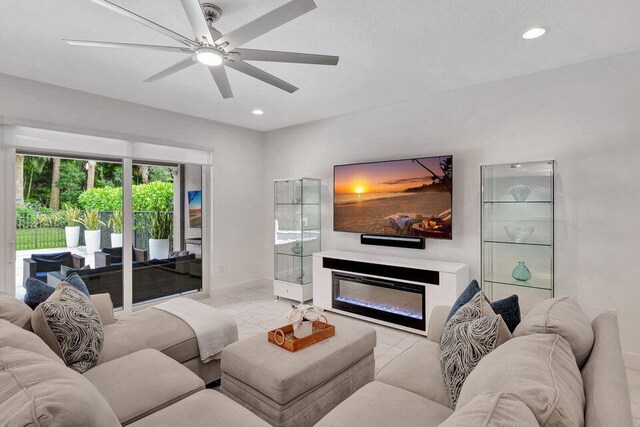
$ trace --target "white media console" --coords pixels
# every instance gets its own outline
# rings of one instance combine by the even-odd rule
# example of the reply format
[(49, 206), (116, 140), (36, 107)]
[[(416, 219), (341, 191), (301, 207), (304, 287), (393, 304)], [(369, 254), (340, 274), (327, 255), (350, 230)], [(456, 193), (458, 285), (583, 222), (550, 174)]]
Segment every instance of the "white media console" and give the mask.
[(313, 254), (313, 304), (327, 310), (423, 335), (427, 334), (429, 318), (435, 305), (452, 305), (456, 298), (458, 289), (462, 290), (469, 284), (469, 268), (467, 264), (341, 251), (326, 251)]

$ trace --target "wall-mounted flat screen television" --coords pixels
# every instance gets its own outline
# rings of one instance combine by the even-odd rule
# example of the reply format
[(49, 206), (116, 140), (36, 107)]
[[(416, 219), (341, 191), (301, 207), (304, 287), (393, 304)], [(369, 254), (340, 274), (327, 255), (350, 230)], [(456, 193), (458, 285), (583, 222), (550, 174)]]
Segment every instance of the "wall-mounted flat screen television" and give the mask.
[(408, 236), (447, 239), (452, 239), (452, 217), (453, 155), (341, 165), (334, 166), (334, 231), (359, 233)]

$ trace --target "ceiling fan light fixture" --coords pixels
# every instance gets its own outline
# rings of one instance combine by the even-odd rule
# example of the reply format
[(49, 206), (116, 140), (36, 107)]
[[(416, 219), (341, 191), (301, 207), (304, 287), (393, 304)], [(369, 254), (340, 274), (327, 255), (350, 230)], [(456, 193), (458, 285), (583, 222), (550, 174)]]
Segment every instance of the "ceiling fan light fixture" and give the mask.
[(223, 62), (223, 56), (218, 50), (211, 48), (204, 47), (197, 50), (196, 55), (198, 61), (203, 64), (209, 66), (220, 66)]

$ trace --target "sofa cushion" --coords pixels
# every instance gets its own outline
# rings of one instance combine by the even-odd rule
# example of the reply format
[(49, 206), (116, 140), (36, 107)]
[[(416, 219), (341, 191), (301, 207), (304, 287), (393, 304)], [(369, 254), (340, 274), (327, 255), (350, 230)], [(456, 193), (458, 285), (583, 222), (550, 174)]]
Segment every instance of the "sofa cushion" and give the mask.
[[(495, 314), (500, 314), (512, 334), (521, 320), (521, 315), (518, 296), (514, 294), (508, 297), (489, 303)], [(480, 286), (476, 280), (472, 280), (470, 283), (456, 300), (449, 313), (447, 321), (452, 317), (459, 308), (466, 304), (479, 292), (481, 292)]]
[(568, 297), (564, 296), (546, 300), (536, 305), (525, 317), (514, 333), (515, 337), (541, 333), (560, 334), (570, 345), (577, 362), (579, 368), (582, 368), (590, 353), (594, 342), (594, 335), (590, 321), (577, 303)]
[(90, 298), (63, 281), (51, 297), (37, 307), (32, 318), (32, 323), (34, 330), (65, 362), (71, 368), (82, 373), (94, 366), (97, 362), (102, 349), (104, 340), (103, 329), (99, 315)]
[(0, 348), (7, 347), (11, 347), (32, 352), (46, 357), (54, 361), (64, 365), (64, 361), (41, 339), (34, 333), (21, 328), (4, 320), (0, 320)]
[(69, 284), (76, 289), (89, 297), (89, 291), (85, 283), (80, 276), (76, 272), (72, 272), (63, 280)]
[(0, 350), (0, 424), (8, 426), (18, 426), (113, 427), (120, 426), (117, 418), (105, 400), (91, 383), (76, 372), (46, 357), (28, 351), (5, 347)]
[(494, 313), (485, 298), (482, 292), (477, 292), (468, 303), (458, 309), (446, 324), (441, 339), (440, 364), (444, 382), (451, 404), (455, 407), (460, 391), (467, 377), (483, 357), (511, 338), (511, 335), (501, 316)]
[(204, 389), (204, 382), (195, 374), (179, 363), (154, 349), (145, 349), (102, 364), (84, 373), (85, 377), (100, 391), (123, 425), (133, 422), (174, 403), (192, 394)]
[(440, 354), (440, 345), (425, 339), (417, 343), (395, 358), (382, 369), (375, 378), (378, 381), (404, 389), (414, 393), (445, 406), (453, 408), (443, 381), (439, 360)]
[(212, 390), (203, 390), (146, 417), (130, 425), (132, 427), (171, 427), (178, 426), (201, 427), (270, 427), (267, 423), (239, 404), (219, 392)]
[(373, 352), (376, 342), (376, 330), (367, 324), (332, 315), (328, 321), (336, 327), (335, 336), (315, 344), (297, 353), (291, 353), (268, 342), (266, 332), (229, 345), (223, 352), (221, 363), (223, 375), (232, 377), (243, 383), (247, 384), (277, 403), (283, 405), (332, 378)]
[(561, 336), (554, 334), (537, 334), (515, 338), (510, 340), (483, 358), (475, 369), (471, 372), (462, 388), (458, 402), (458, 408), (463, 408), (476, 396), (484, 392), (502, 392), (514, 394), (528, 406), (535, 416), (539, 424), (550, 427), (557, 426), (580, 426), (584, 424), (584, 414), (585, 400), (582, 379), (569, 345)]
[(25, 291), (24, 301), (30, 308), (35, 309), (40, 304), (45, 301), (55, 292), (55, 288), (44, 282), (46, 279), (46, 272), (42, 281), (36, 278), (27, 278), (24, 285)]
[(521, 321), (521, 314), (518, 295), (514, 294), (505, 298), (491, 302), (490, 305), (494, 312), (502, 317), (510, 332), (513, 333), (518, 325)]
[(31, 330), (31, 316), (33, 311), (29, 306), (12, 295), (3, 291), (0, 291), (0, 319), (5, 320), (23, 329)]
[(497, 393), (483, 393), (473, 398), (464, 408), (456, 410), (453, 415), (440, 425), (440, 427), (467, 427), (471, 426), (494, 427), (538, 427), (539, 425), (535, 417), (531, 411), (517, 396), (506, 393), (499, 392)]
[(176, 317), (166, 312), (151, 308), (147, 308), (133, 313), (121, 316), (112, 324), (104, 327), (104, 346), (99, 358), (98, 364), (147, 348), (156, 349), (181, 363), (199, 356), (198, 344), (194, 333), (187, 323)]
[(335, 408), (317, 423), (315, 427), (340, 427), (354, 425), (373, 427), (399, 426), (408, 427), (423, 427), (438, 426), (454, 412), (449, 408), (410, 392), (375, 380), (361, 388)]
[(603, 313), (594, 319), (592, 323), (594, 334), (594, 345), (589, 357), (582, 370), (586, 402), (585, 419), (585, 424), (591, 427), (626, 426), (632, 426), (632, 413), (627, 380), (616, 316), (612, 313)]

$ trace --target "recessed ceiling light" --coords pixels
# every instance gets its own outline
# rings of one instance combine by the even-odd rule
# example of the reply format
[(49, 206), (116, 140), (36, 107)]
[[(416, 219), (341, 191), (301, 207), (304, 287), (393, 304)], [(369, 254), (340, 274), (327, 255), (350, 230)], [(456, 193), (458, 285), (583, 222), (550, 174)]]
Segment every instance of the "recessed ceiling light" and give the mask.
[(255, 109), (251, 112), (255, 115), (263, 115), (264, 113), (264, 111), (260, 109)]
[(529, 40), (538, 38), (544, 35), (548, 30), (548, 28), (544, 27), (534, 27), (522, 34), (522, 38)]

